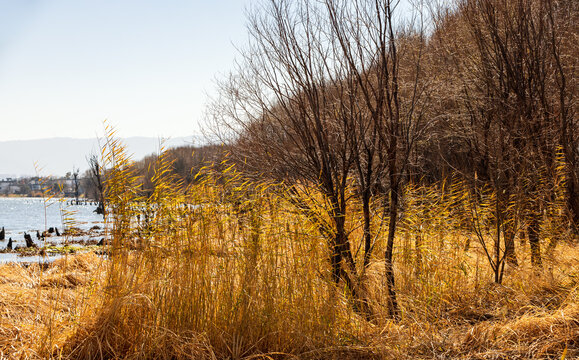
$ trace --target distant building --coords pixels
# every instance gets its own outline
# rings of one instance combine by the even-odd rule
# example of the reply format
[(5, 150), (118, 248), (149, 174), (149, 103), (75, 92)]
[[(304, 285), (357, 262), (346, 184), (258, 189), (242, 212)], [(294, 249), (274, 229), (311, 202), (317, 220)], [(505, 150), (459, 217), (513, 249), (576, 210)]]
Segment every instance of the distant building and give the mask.
[(0, 180), (0, 193), (7, 194), (9, 190), (10, 186), (13, 183), (10, 181), (7, 180), (9, 179), (3, 179), (5, 180)]
[(42, 184), (38, 178), (31, 178), (28, 183), (29, 186), (32, 192), (37, 192), (42, 190)]
[[(76, 193), (76, 188), (74, 179), (64, 178), (45, 178), (43, 179), (36, 177), (26, 178), (14, 179), (12, 178), (0, 179), (0, 195), (10, 195), (17, 194), (33, 196), (37, 196), (43, 192), (48, 191), (58, 196), (63, 195), (67, 197), (75, 197)], [(82, 195), (84, 190), (79, 179), (79, 184), (78, 195)]]
[(22, 191), (22, 187), (18, 184), (17, 180), (10, 178), (5, 178), (7, 179), (0, 180), (0, 194), (8, 195), (13, 194), (18, 194)]

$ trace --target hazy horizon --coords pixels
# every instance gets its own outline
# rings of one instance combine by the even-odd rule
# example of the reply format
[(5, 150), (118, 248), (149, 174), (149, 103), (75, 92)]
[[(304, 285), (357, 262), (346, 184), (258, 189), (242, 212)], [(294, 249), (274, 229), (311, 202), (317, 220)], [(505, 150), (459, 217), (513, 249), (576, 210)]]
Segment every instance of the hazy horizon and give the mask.
[[(77, 167), (81, 173), (88, 169), (87, 157), (92, 153), (99, 154), (99, 141), (98, 137), (88, 138), (54, 137), (41, 139), (0, 141), (0, 179), (8, 177), (43, 176), (63, 176)], [(121, 139), (126, 146), (128, 153), (132, 155), (133, 160), (139, 160), (145, 156), (158, 152), (161, 139), (154, 137), (133, 136)], [(190, 145), (198, 146), (203, 144), (202, 137), (195, 135), (165, 139), (165, 148)]]

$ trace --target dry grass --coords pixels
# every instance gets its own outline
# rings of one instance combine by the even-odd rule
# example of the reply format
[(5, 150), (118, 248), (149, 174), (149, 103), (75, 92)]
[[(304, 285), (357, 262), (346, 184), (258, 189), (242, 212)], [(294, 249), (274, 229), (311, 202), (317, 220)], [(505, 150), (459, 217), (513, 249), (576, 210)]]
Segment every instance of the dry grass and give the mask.
[[(502, 285), (491, 283), (492, 274), (477, 242), (464, 251), (469, 234), (452, 221), (453, 217), (425, 216), (425, 211), (416, 211), (421, 222), (405, 219), (396, 242), (395, 267), (402, 318), (398, 323), (388, 319), (380, 245), (366, 276), (373, 321), (358, 316), (343, 289), (330, 282), (326, 243), (304, 217), (292, 211), (290, 204), (262, 188), (246, 184), (231, 170), (218, 177), (208, 176), (186, 191), (177, 190), (162, 158), (157, 168), (156, 191), (146, 200), (133, 191), (136, 181), (121, 154), (114, 153), (115, 170), (109, 174), (110, 215), (106, 231), (112, 240), (107, 259), (89, 254), (70, 256), (43, 270), (37, 266), (2, 265), (0, 269), (0, 356), (11, 359), (463, 359), (508, 359), (561, 358), (566, 350), (566, 359), (579, 358), (579, 248), (574, 241), (561, 241), (544, 256), (544, 270), (530, 269), (527, 246), (518, 244), (519, 268), (509, 268)], [(359, 215), (352, 211), (350, 235), (355, 248), (360, 242)], [(137, 212), (148, 211), (147, 222), (135, 222)], [(445, 213), (447, 205), (439, 203), (432, 213)], [(422, 242), (418, 250), (414, 241), (419, 234)]]
[[(403, 319), (397, 324), (383, 318), (374, 324), (366, 323), (353, 314), (344, 297), (337, 293), (315, 294), (332, 288), (319, 274), (314, 280), (295, 276), (293, 284), (272, 284), (264, 280), (277, 276), (280, 283), (289, 280), (281, 269), (277, 274), (257, 275), (252, 285), (254, 293), (249, 297), (231, 281), (223, 286), (234, 270), (229, 262), (244, 256), (231, 249), (207, 251), (206, 255), (191, 255), (182, 261), (178, 271), (188, 271), (188, 279), (177, 279), (168, 266), (162, 279), (143, 279), (129, 289), (111, 290), (101, 275), (104, 269), (102, 258), (89, 254), (71, 256), (44, 270), (37, 266), (4, 265), (0, 267), (1, 314), (0, 339), (0, 354), (7, 359), (69, 358), (104, 359), (150, 359), (247, 358), (261, 354), (261, 358), (293, 358), (332, 359), (336, 358), (419, 359), (521, 359), (560, 358), (566, 347), (568, 360), (579, 356), (579, 290), (577, 286), (579, 248), (565, 244), (555, 249), (548, 269), (539, 275), (524, 267), (511, 270), (504, 285), (492, 284), (489, 271), (477, 284), (471, 274), (460, 272), (464, 278), (461, 287), (443, 286), (444, 281), (458, 283), (450, 262), (437, 273), (424, 272), (405, 279), (404, 261), (399, 262), (398, 271), (400, 301), (403, 309)], [(380, 316), (380, 263), (375, 263), (369, 277), (375, 284), (372, 298)], [(214, 266), (219, 262), (227, 270), (222, 273), (212, 272), (215, 287), (200, 283), (208, 273), (200, 265)], [(127, 262), (138, 269), (143, 259), (136, 255)], [(476, 249), (472, 250), (464, 256), (476, 264)], [(187, 280), (199, 287), (182, 288)], [(299, 288), (311, 281), (310, 289)], [(261, 271), (270, 264), (261, 262)], [(128, 279), (136, 273), (126, 273)]]
[[(452, 276), (453, 260), (446, 264), (439, 264), (441, 270), (447, 272), (446, 278), (429, 272), (414, 278), (414, 282), (423, 284), (412, 286), (401, 285), (402, 304), (407, 312), (400, 326), (407, 326), (407, 335), (396, 337), (410, 339), (402, 344), (404, 358), (525, 359), (560, 358), (565, 350), (569, 359), (579, 357), (579, 290), (577, 280), (579, 273), (579, 250), (577, 246), (563, 245), (555, 251), (548, 270), (538, 273), (525, 266), (527, 258), (519, 269), (511, 269), (503, 284), (499, 285), (489, 281), (493, 277), (488, 269), (476, 269), (476, 248), (465, 254), (471, 263), (466, 268), (473, 272), (482, 272), (481, 280), (477, 282), (475, 275), (461, 269)], [(429, 277), (431, 282), (425, 287), (424, 283)], [(445, 283), (455, 284), (449, 287)]]
[(47, 358), (52, 351), (61, 347), (76, 329), (79, 317), (84, 313), (88, 304), (95, 304), (93, 298), (99, 276), (102, 260), (94, 254), (83, 254), (57, 260), (49, 268), (44, 270), (36, 263), (26, 267), (18, 264), (8, 264), (0, 266), (0, 358), (11, 359), (28, 359)]

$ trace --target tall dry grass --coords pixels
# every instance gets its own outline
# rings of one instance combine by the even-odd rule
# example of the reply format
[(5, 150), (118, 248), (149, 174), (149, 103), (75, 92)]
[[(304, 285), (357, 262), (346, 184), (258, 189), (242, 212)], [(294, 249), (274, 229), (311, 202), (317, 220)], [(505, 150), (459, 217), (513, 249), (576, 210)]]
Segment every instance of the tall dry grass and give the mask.
[[(0, 349), (7, 358), (125, 359), (235, 359), (273, 358), (358, 359), (444, 359), (555, 358), (579, 356), (579, 307), (578, 302), (579, 250), (573, 239), (561, 239), (544, 254), (544, 268), (540, 271), (530, 268), (529, 248), (518, 241), (519, 268), (508, 268), (502, 285), (495, 284), (483, 251), (459, 215), (464, 195), (458, 187), (407, 188), (405, 212), (396, 241), (395, 268), (402, 319), (396, 323), (387, 318), (381, 226), (385, 221), (377, 216), (373, 228), (377, 233), (376, 256), (365, 275), (374, 321), (367, 321), (354, 311), (348, 295), (331, 281), (326, 240), (320, 237), (314, 225), (267, 185), (248, 182), (226, 163), (203, 170), (194, 185), (184, 189), (171, 173), (169, 161), (161, 155), (155, 169), (154, 192), (144, 197), (122, 146), (110, 136), (106, 153), (108, 201), (107, 232), (110, 241), (107, 258), (87, 255), (65, 259), (46, 270), (10, 265), (0, 267), (1, 310)], [(353, 208), (349, 215), (349, 235), (356, 250), (362, 240), (359, 214)], [(556, 235), (548, 232), (557, 226), (545, 223), (543, 238)]]
[(320, 350), (338, 351), (345, 346), (362, 346), (360, 339), (368, 325), (351, 312), (344, 296), (329, 281), (325, 242), (304, 224), (304, 219), (287, 211), (287, 204), (263, 188), (246, 183), (231, 166), (216, 175), (208, 170), (196, 184), (183, 191), (177, 180), (170, 175), (170, 164), (162, 155), (156, 167), (154, 192), (145, 200), (135, 190), (134, 176), (123, 151), (113, 146), (114, 170), (109, 172), (107, 182), (111, 240), (106, 283), (103, 289), (102, 309), (96, 318), (78, 331), (66, 350), (71, 357), (82, 359), (102, 358), (240, 358), (254, 354), (268, 353), (303, 354)]

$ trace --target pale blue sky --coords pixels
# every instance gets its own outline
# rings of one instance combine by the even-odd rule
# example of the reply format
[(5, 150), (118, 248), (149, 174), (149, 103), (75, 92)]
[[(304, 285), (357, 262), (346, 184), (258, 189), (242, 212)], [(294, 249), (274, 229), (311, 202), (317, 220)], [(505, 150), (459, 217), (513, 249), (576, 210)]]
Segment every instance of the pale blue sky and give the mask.
[(253, 0), (0, 0), (0, 141), (61, 137), (93, 138), (103, 133), (103, 119), (115, 126), (122, 137), (137, 136), (174, 137), (198, 134), (207, 98), (215, 92), (214, 79), (232, 69), (236, 52), (234, 44), (243, 45), (246, 41), (245, 10)]
[(196, 134), (206, 100), (205, 94), (214, 92), (213, 79), (220, 73), (225, 73), (231, 69), (235, 55), (234, 43), (243, 43), (246, 39), (244, 10), (249, 2), (240, 0), (139, 0), (0, 0), (0, 141), (65, 136), (87, 138), (102, 133), (102, 121), (106, 119), (117, 127), (121, 136), (182, 136)]

